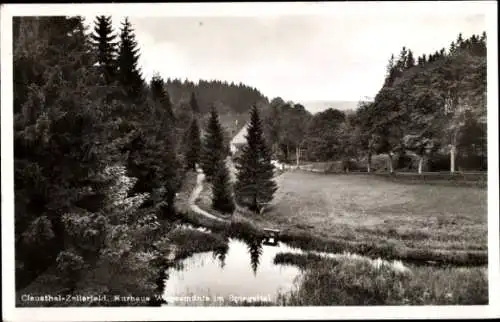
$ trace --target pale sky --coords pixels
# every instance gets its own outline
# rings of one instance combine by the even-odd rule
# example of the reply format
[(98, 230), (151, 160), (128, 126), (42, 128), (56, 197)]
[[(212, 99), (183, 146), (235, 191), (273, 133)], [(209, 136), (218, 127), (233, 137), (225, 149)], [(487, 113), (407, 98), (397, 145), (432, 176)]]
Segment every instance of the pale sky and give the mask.
[[(329, 16), (325, 15), (240, 17), (130, 17), (141, 52), (140, 64), (147, 81), (156, 70), (163, 78), (178, 78), (196, 81), (200, 79), (215, 79), (239, 82), (255, 87), (271, 99), (277, 95), (286, 100), (301, 101), (324, 100), (342, 100), (357, 101), (365, 97), (374, 97), (383, 82), (386, 66), (391, 53), (398, 55), (402, 46), (412, 49), (416, 57), (423, 53), (427, 54), (443, 47), (448, 48), (451, 41), (455, 39), (461, 31), (465, 39), (474, 33), (479, 34), (486, 29), (484, 16), (476, 14), (408, 14), (395, 15), (343, 15)], [(113, 16), (114, 25), (119, 27), (122, 17)]]

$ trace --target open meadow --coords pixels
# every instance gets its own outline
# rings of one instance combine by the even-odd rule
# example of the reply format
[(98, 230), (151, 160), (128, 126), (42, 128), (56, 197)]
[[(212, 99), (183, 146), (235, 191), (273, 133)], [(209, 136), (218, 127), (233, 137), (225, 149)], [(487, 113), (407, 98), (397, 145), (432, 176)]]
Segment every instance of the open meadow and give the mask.
[(370, 175), (328, 175), (296, 171), (286, 173), (276, 178), (279, 188), (269, 210), (261, 216), (254, 216), (259, 225), (275, 227), (292, 232), (306, 232), (315, 238), (330, 240), (342, 240), (347, 243), (354, 244), (364, 243), (389, 245), (394, 249), (402, 248), (413, 251), (432, 252), (442, 254), (487, 254), (487, 190), (483, 188), (400, 183), (392, 182)]

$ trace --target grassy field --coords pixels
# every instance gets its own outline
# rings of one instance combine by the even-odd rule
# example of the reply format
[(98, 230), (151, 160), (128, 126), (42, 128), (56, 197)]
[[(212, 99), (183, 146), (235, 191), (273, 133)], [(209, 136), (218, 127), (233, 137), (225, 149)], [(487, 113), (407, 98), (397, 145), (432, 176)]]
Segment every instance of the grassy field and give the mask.
[(283, 229), (285, 236), (304, 236), (310, 239), (337, 241), (341, 244), (355, 246), (346, 250), (355, 251), (363, 245), (370, 247), (381, 247), (392, 253), (413, 253), (411, 257), (431, 260), (448, 256), (463, 258), (459, 262), (480, 258), (487, 259), (487, 190), (482, 188), (398, 183), (367, 175), (328, 175), (297, 171), (288, 172), (277, 178), (279, 186), (271, 210), (261, 216), (255, 215), (254, 220), (261, 227), (266, 226)]

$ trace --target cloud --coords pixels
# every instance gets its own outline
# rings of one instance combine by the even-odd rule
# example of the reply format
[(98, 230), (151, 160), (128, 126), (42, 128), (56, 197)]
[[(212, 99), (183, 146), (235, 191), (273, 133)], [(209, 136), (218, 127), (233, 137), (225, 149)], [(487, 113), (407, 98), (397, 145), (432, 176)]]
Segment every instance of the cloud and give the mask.
[[(405, 14), (389, 14), (367, 15), (353, 13), (346, 15), (313, 15), (232, 17), (130, 17), (141, 52), (140, 64), (147, 79), (157, 70), (164, 78), (217, 79), (246, 83), (257, 88), (270, 97), (278, 96), (295, 100), (323, 100), (327, 99), (356, 100), (364, 96), (373, 97), (382, 84), (387, 62), (391, 54), (398, 55), (403, 45), (409, 47), (416, 55), (427, 54), (448, 46), (461, 31), (465, 37), (482, 32), (485, 28), (484, 17), (480, 15), (439, 13), (413, 14), (409, 11)], [(118, 26), (121, 18), (113, 16), (114, 25)]]

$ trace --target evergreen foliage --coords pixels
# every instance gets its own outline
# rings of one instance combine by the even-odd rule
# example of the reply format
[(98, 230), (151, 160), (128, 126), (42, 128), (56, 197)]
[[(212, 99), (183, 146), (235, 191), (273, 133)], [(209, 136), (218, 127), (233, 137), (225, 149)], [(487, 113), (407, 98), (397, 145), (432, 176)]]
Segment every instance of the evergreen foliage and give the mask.
[(205, 175), (206, 175), (208, 181), (211, 181), (217, 170), (217, 164), (221, 159), (225, 159), (227, 155), (227, 150), (224, 143), (224, 137), (223, 130), (219, 122), (218, 114), (215, 108), (213, 106), (206, 128), (205, 134), (202, 145), (201, 166)]
[[(114, 294), (152, 295), (158, 290), (156, 285), (158, 256), (155, 252), (153, 243), (159, 238), (161, 230), (157, 215), (167, 216), (173, 212), (175, 194), (179, 187), (183, 172), (177, 156), (175, 135), (173, 131), (171, 106), (166, 93), (155, 91), (146, 99), (131, 102), (123, 96), (109, 101), (109, 93), (115, 93), (115, 87), (105, 79), (99, 62), (103, 57), (95, 38), (86, 29), (80, 17), (22, 17), (14, 19), (14, 139), (16, 289), (23, 288), (40, 275), (54, 274), (61, 289), (79, 294), (97, 291), (101, 295), (113, 289)], [(154, 85), (163, 81), (155, 78)]]
[(188, 130), (186, 137), (185, 148), (186, 149), (185, 154), (186, 165), (187, 169), (192, 170), (196, 170), (196, 164), (198, 164), (200, 159), (201, 149), (201, 142), (200, 131), (197, 119), (194, 117)]
[(90, 36), (93, 41), (94, 50), (97, 54), (97, 61), (107, 84), (111, 84), (116, 80), (117, 68), (116, 60), (118, 52), (117, 49), (117, 43), (115, 40), (117, 36), (113, 31), (111, 16), (96, 16), (94, 31), (94, 33)]
[(274, 168), (271, 163), (270, 154), (264, 138), (262, 124), (257, 107), (254, 105), (250, 113), (250, 122), (246, 136), (247, 144), (242, 147), (242, 155), (236, 161), (237, 177), (237, 181), (235, 185), (235, 193), (237, 202), (241, 205), (248, 207), (251, 211), (260, 212), (262, 208), (272, 200), (275, 192), (277, 190), (277, 186), (273, 179), (274, 172)]
[(136, 103), (140, 102), (143, 97), (144, 91), (144, 81), (138, 66), (138, 60), (140, 56), (138, 45), (135, 39), (134, 31), (128, 18), (125, 18), (122, 24), (120, 35), (119, 52), (117, 61), (118, 69), (118, 80), (125, 91), (126, 97), (130, 102)]
[(232, 213), (235, 209), (233, 199), (229, 172), (224, 159), (219, 159), (216, 165), (216, 169), (215, 174), (212, 181), (212, 207), (217, 210), (223, 213)]

